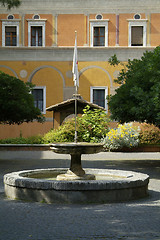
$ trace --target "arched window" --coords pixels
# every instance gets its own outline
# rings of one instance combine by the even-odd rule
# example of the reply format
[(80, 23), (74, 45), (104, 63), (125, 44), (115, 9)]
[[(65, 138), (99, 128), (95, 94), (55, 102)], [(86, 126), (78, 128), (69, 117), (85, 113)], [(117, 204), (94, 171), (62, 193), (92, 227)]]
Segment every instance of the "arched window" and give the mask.
[(35, 19), (40, 19), (40, 16), (37, 14), (33, 16), (33, 19), (37, 20)]
[(97, 14), (96, 17), (97, 20), (101, 20), (103, 18), (101, 14)]
[(8, 17), (7, 17), (9, 20), (14, 19), (14, 16), (12, 15), (8, 15)]
[(140, 14), (135, 14), (134, 17), (134, 19), (139, 20), (137, 19), (141, 19), (141, 18)]

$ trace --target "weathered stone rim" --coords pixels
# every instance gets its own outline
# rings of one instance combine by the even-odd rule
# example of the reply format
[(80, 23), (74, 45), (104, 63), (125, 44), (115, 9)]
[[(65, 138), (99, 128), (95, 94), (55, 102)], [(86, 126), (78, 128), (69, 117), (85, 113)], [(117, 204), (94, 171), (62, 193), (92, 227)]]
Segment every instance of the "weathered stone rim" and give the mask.
[(111, 190), (120, 189), (135, 188), (144, 186), (148, 185), (149, 181), (149, 175), (131, 171), (114, 170), (102, 169), (85, 169), (87, 174), (109, 174), (113, 175), (126, 176), (122, 179), (118, 179), (111, 180), (113, 179), (105, 180), (87, 180), (67, 181), (47, 180), (28, 177), (34, 174), (41, 173), (45, 173), (49, 174), (54, 173), (64, 173), (68, 170), (65, 168), (51, 168), (47, 169), (43, 169), (27, 170), (9, 173), (4, 176), (4, 184), (18, 188), (22, 188), (44, 190), (51, 190), (72, 191), (76, 191), (99, 190)]

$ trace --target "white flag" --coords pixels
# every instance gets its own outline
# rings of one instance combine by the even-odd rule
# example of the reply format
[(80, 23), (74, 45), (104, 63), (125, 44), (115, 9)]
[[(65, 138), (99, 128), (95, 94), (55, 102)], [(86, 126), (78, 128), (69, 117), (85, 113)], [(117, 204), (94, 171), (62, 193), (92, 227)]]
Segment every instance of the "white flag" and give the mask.
[(72, 70), (73, 76), (74, 85), (79, 87), (79, 78), (78, 65), (77, 50), (77, 34), (75, 34), (75, 45), (74, 49), (73, 62), (73, 66)]

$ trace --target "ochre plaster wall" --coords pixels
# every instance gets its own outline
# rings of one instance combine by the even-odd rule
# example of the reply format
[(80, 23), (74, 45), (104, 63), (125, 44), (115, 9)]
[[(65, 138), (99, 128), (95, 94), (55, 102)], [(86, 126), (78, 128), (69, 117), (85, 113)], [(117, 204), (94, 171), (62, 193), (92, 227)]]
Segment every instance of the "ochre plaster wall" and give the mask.
[(160, 13), (156, 13), (158, 14), (151, 14), (151, 46), (155, 46), (160, 45)]
[(28, 137), (38, 135), (42, 135), (48, 132), (52, 127), (53, 129), (53, 122), (46, 122), (42, 124), (41, 123), (33, 122), (31, 123), (24, 123), (20, 125), (6, 125), (0, 124), (0, 139), (11, 138), (20, 137), (20, 136), (24, 137)]
[(62, 15), (58, 15), (58, 21), (57, 19), (58, 25), (58, 46), (74, 46), (75, 36), (75, 31), (77, 31), (77, 44), (78, 46), (82, 46), (85, 44), (86, 40), (85, 34), (86, 24), (86, 16), (85, 16), (82, 14), (60, 14)]
[[(0, 62), (0, 65), (5, 65), (9, 67), (15, 71), (18, 77), (26, 83), (29, 79), (35, 86), (46, 86), (46, 107), (50, 106), (63, 101), (63, 91), (65, 87), (74, 87), (72, 76), (72, 74), (68, 75), (67, 73), (72, 71), (72, 65), (68, 62), (49, 62), (27, 61), (29, 62), (21, 61), (13, 61), (11, 62)], [(112, 84), (116, 87), (116, 85), (113, 80), (115, 77), (114, 72), (120, 70), (120, 67), (116, 68), (110, 65), (106, 62), (79, 62), (78, 68), (81, 73), (79, 82), (80, 82), (79, 92), (82, 96), (82, 97), (88, 101), (90, 101), (90, 86), (108, 86), (109, 92), (110, 94), (110, 88)], [(0, 70), (10, 75), (14, 76), (13, 72), (7, 68), (1, 67)], [(25, 70), (27, 74), (25, 78), (21, 78), (21, 74), (20, 74), (22, 70)], [(51, 113), (47, 112), (45, 116), (48, 117), (52, 117)]]
[[(2, 71), (13, 76), (15, 75), (11, 70), (15, 72), (20, 79), (26, 82), (30, 79), (32, 83), (38, 86), (46, 86), (46, 107), (59, 103), (63, 101), (63, 92), (66, 87), (74, 87), (72, 76), (66, 73), (71, 72), (72, 68), (71, 62), (49, 62), (27, 61), (29, 62), (21, 61), (5, 61), (0, 63), (0, 65), (5, 65), (11, 69), (3, 67), (0, 68), (0, 71)], [(108, 91), (110, 95), (110, 86), (117, 87), (113, 80), (115, 77), (115, 72), (121, 69), (120, 67), (116, 68), (110, 65), (106, 62), (79, 62), (78, 68), (80, 73), (81, 72), (79, 80), (79, 93), (85, 100), (90, 101), (90, 87), (95, 86), (108, 87)], [(53, 126), (52, 122), (47, 122), (43, 125), (29, 124), (25, 124), (18, 126), (7, 126), (0, 125), (0, 138), (11, 137), (16, 131), (16, 137), (19, 133), (21, 128), (24, 136), (38, 134), (46, 131)], [(48, 119), (52, 119), (54, 113), (50, 112), (46, 112), (45, 117)], [(21, 70), (26, 70), (27, 74), (25, 78), (21, 78)], [(32, 132), (32, 125), (33, 127), (34, 130)]]

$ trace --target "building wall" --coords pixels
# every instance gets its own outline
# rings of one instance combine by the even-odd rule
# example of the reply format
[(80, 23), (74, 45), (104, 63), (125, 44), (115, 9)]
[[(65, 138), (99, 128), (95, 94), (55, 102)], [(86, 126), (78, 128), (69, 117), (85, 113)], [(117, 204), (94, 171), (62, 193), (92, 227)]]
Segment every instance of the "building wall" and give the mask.
[[(2, 26), (4, 21), (9, 21), (7, 18), (9, 14), (14, 15), (14, 20), (10, 20), (10, 22), (19, 21), (19, 46), (27, 47), (29, 45), (28, 38), (28, 26), (30, 21), (35, 22), (38, 26), (38, 22), (45, 22), (45, 47), (57, 46), (59, 47), (74, 46), (75, 31), (79, 32), (78, 33), (78, 46), (91, 46), (91, 22), (93, 21), (98, 22), (103, 24), (103, 21), (108, 20), (108, 47), (113, 47), (118, 46), (124, 47), (124, 46), (128, 47), (129, 29), (129, 21), (132, 20), (135, 22), (134, 16), (137, 12), (132, 13), (121, 13), (117, 14), (113, 13), (108, 13), (108, 14), (101, 12), (102, 20), (97, 20), (96, 17), (97, 14), (58, 14), (58, 15), (38, 13), (40, 20), (34, 20), (33, 18), (35, 14), (33, 12), (29, 14), (16, 14), (13, 12), (6, 14), (0, 14), (0, 31), (2, 34)], [(147, 32), (146, 36), (147, 38), (147, 42), (146, 46), (155, 46), (159, 45), (160, 29), (159, 25), (160, 13), (152, 13), (138, 12), (141, 18), (140, 20), (141, 22), (146, 21), (147, 23)], [(0, 41), (0, 46), (2, 46), (2, 35)]]
[(160, 18), (160, 13), (155, 13), (157, 14), (151, 14), (151, 18), (150, 22), (151, 28), (151, 46), (155, 46), (160, 45), (160, 26), (159, 22)]
[[(30, 61), (24, 62), (26, 61), (10, 61), (9, 63), (6, 61), (0, 61), (0, 70), (10, 75), (15, 76), (19, 76), (17, 77), (25, 82), (29, 81), (37, 86), (46, 86), (46, 107), (48, 107), (72, 97), (74, 90), (72, 75), (72, 62), (58, 62)], [(108, 62), (101, 62), (79, 62), (79, 70), (80, 74), (79, 81), (79, 92), (85, 100), (90, 101), (90, 86), (108, 86), (110, 94), (111, 88), (116, 87), (116, 85), (113, 80), (116, 71), (114, 67), (110, 66)], [(73, 89), (71, 93), (64, 93), (67, 88)], [(48, 118), (52, 117), (50, 112), (46, 112), (45, 116)], [(24, 76), (23, 73), (27, 73)]]
[(85, 16), (82, 14), (60, 14), (62, 15), (58, 15), (57, 24), (58, 25), (57, 29), (58, 33), (58, 46), (72, 46), (74, 45), (75, 37), (75, 31), (77, 31), (79, 36), (78, 39), (78, 43), (77, 41), (78, 46), (83, 46), (85, 42), (85, 37), (86, 33), (85, 22), (86, 16)]
[[(78, 61), (78, 66), (80, 77), (79, 92), (85, 100), (91, 101), (91, 87), (108, 87), (108, 94), (114, 94), (117, 86), (113, 80), (118, 76), (121, 66), (114, 67), (109, 65), (108, 58), (116, 54), (118, 59), (124, 63), (129, 59), (140, 58), (145, 50), (151, 51), (160, 44), (160, 6), (156, 0), (135, 1), (129, 0), (116, 0), (112, 1), (108, 0), (81, 0), (83, 1), (74, 0), (66, 1), (46, 0), (45, 2), (40, 0), (24, 0), (19, 8), (14, 8), (9, 11), (0, 5), (0, 70), (6, 73), (21, 79), (26, 82), (28, 81), (40, 87), (45, 87), (46, 91), (46, 107), (63, 101), (71, 97), (75, 90), (72, 78), (72, 66), (75, 37), (75, 31), (77, 31)], [(53, 125), (52, 113), (46, 111), (45, 115), (46, 119), (46, 123), (42, 125), (38, 123), (30, 123), (19, 126), (8, 126), (0, 125), (0, 138), (18, 136), (21, 130), (23, 136), (33, 135), (47, 132)], [(12, 47), (4, 47), (2, 26), (5, 22), (16, 22), (19, 27), (19, 41), (18, 46)], [(129, 46), (130, 37), (129, 33), (130, 29), (130, 24), (144, 24), (146, 31), (145, 35), (146, 45), (133, 47)], [(108, 27), (107, 38), (108, 45), (103, 47), (95, 47), (91, 46), (92, 41), (91, 36), (92, 28), (92, 24), (97, 24)], [(34, 47), (29, 46), (29, 23), (37, 25), (40, 23), (45, 31), (44, 46)], [(14, 15), (14, 20), (7, 20), (8, 15)], [(139, 14), (141, 18), (138, 20), (134, 19), (135, 14)], [(95, 18), (98, 14), (102, 15), (102, 19), (98, 20)], [(39, 15), (39, 19), (34, 20), (34, 15)]]

